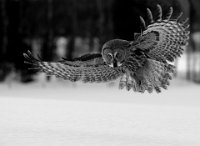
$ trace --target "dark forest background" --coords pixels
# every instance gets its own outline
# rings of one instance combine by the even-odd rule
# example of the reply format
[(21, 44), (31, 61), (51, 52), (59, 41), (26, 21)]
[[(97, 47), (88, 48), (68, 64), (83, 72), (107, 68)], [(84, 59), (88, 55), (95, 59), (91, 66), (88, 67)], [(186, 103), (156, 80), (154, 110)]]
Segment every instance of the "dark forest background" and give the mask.
[[(100, 52), (102, 44), (106, 41), (114, 38), (118, 38), (132, 40), (134, 36), (134, 32), (141, 32), (139, 17), (141, 15), (146, 19), (146, 8), (149, 7), (156, 16), (155, 8), (157, 3), (161, 5), (165, 14), (171, 5), (174, 7), (174, 17), (178, 16), (181, 11), (185, 12), (183, 18), (189, 17), (191, 25), (191, 35), (200, 32), (200, 2), (197, 0), (0, 0), (0, 81), (4, 81), (11, 72), (16, 73), (20, 81), (25, 82), (32, 81), (31, 74), (35, 73), (27, 70), (27, 66), (23, 64), (24, 59), (22, 54), (28, 50), (31, 50), (35, 56), (40, 53), (41, 58), (48, 61), (57, 60), (62, 57), (68, 58), (70, 59), (89, 52)], [(200, 52), (200, 36), (198, 40), (191, 40), (190, 47), (187, 48), (188, 58), (188, 65), (187, 78), (197, 81), (200, 75), (200, 72), (195, 72), (195, 77), (194, 79), (194, 69), (190, 69), (197, 61), (198, 57), (196, 58), (189, 54), (194, 54), (194, 52)], [(195, 58), (192, 62), (191, 60)]]

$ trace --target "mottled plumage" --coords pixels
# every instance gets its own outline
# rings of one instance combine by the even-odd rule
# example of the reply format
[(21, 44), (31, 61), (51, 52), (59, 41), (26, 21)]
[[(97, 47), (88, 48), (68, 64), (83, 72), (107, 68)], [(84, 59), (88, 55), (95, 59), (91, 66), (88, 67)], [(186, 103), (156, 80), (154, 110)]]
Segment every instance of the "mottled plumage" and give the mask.
[(36, 59), (32, 56), (31, 52), (24, 53), (24, 57), (28, 60), (24, 63), (32, 64), (34, 68), (46, 73), (48, 75), (54, 75), (61, 78), (75, 82), (75, 81), (92, 82), (106, 82), (114, 80), (121, 77), (119, 87), (121, 89), (125, 87), (128, 90), (132, 89), (137, 92), (145, 92), (146, 90), (151, 93), (154, 89), (157, 92), (161, 92), (161, 88), (166, 89), (169, 84), (169, 81), (172, 77), (175, 67), (167, 62), (172, 62), (176, 58), (181, 55), (183, 51), (182, 47), (186, 45), (189, 38), (189, 31), (187, 30), (189, 26), (186, 21), (182, 22), (179, 21), (180, 16), (176, 19), (171, 19), (173, 12), (173, 8), (169, 7), (169, 11), (164, 18), (162, 14), (162, 9), (160, 5), (157, 5), (159, 15), (154, 18), (150, 9), (147, 9), (148, 19), (146, 23), (142, 16), (140, 19), (144, 29), (140, 34), (136, 33), (133, 41), (129, 41), (118, 39), (110, 40), (103, 45), (101, 54), (88, 54), (72, 60), (63, 59), (63, 60), (56, 62), (47, 62)]

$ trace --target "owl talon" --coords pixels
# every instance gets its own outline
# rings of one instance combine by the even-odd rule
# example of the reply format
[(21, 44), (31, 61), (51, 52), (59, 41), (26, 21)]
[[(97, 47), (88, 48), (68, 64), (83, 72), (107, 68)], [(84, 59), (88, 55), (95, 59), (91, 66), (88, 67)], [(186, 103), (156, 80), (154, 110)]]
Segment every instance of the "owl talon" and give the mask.
[(123, 89), (126, 85), (126, 82), (120, 81), (119, 85), (119, 89)]
[(152, 93), (153, 91), (153, 87), (151, 86), (150, 85), (147, 89), (148, 93)]
[(128, 91), (132, 88), (132, 84), (127, 83), (126, 86), (127, 91)]

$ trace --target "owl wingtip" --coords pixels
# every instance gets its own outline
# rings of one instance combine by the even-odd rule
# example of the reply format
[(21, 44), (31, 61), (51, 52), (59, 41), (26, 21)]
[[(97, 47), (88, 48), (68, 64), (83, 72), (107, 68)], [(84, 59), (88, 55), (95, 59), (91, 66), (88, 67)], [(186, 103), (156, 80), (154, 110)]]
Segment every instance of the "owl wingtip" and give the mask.
[(26, 58), (28, 55), (25, 53), (23, 53), (24, 58)]
[(33, 56), (30, 50), (29, 51), (28, 49), (26, 53), (23, 53), (23, 55), (26, 60), (24, 63), (28, 64), (29, 61), (29, 64), (38, 62), (41, 61), (37, 59), (33, 57)]

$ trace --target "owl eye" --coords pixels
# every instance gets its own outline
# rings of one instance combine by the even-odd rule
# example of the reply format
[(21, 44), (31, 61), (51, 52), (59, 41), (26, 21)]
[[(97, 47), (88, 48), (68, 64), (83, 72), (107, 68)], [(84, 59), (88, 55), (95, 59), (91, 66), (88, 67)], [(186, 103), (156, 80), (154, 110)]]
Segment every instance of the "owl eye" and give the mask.
[(114, 52), (116, 53), (114, 54), (116, 59), (119, 61), (122, 61), (123, 59), (123, 54), (118, 52)]
[(106, 58), (108, 61), (112, 61), (113, 57), (111, 53), (107, 53), (106, 56)]

